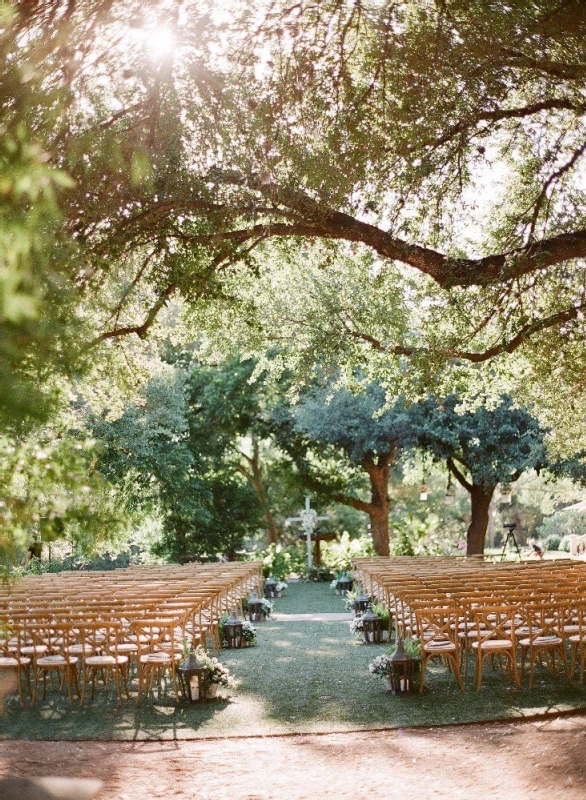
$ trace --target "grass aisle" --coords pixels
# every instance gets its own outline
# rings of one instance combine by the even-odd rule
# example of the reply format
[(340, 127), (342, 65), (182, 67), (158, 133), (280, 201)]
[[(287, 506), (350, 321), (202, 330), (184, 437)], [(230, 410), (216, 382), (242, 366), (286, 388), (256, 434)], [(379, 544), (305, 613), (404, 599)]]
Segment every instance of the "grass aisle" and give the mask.
[[(103, 693), (81, 708), (70, 708), (67, 701), (53, 693), (51, 701), (21, 711), (17, 699), (12, 699), (0, 721), (1, 738), (57, 739), (179, 739), (303, 732), (324, 732), (368, 728), (474, 721), (511, 717), (586, 706), (586, 690), (569, 687), (564, 678), (555, 681), (538, 671), (535, 689), (517, 691), (503, 678), (487, 669), (485, 689), (476, 694), (469, 679), (466, 693), (459, 693), (451, 676), (437, 666), (428, 679), (430, 690), (422, 695), (396, 698), (384, 691), (382, 682), (368, 675), (368, 663), (375, 655), (385, 651), (386, 646), (365, 646), (351, 639), (347, 622), (268, 621), (259, 625), (259, 646), (239, 651), (223, 651), (222, 659), (240, 680), (239, 688), (226, 692), (225, 698), (203, 704), (178, 708), (169, 694), (159, 701), (150, 698), (138, 709), (133, 701), (128, 701), (119, 709), (113, 692), (106, 698)], [(330, 612), (343, 611), (343, 601), (323, 584), (291, 584), (286, 596), (274, 602), (277, 613)]]

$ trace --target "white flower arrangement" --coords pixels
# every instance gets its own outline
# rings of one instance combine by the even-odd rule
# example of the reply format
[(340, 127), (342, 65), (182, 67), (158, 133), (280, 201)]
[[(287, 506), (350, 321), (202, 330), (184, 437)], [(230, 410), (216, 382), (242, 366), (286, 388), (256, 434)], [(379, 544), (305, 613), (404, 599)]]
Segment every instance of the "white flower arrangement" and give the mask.
[(281, 592), (287, 589), (288, 585), (285, 581), (279, 580), (276, 586), (276, 590), (277, 592)]
[(376, 658), (369, 664), (369, 670), (370, 674), (378, 676), (386, 676), (390, 674), (390, 657), (385, 654), (374, 657)]
[(229, 686), (233, 685), (234, 681), (227, 667), (222, 664), (216, 657), (210, 657), (200, 646), (196, 650), (197, 659), (207, 667), (207, 677), (210, 684), (217, 684), (225, 686)]
[(333, 578), (335, 579), (331, 581), (330, 585), (330, 589), (335, 590), (337, 590), (337, 578)]
[(261, 598), (262, 607), (264, 612), (267, 617), (272, 613), (274, 606), (273, 602), (272, 602), (265, 598)]
[(349, 623), (350, 630), (353, 635), (360, 635), (363, 631), (363, 614), (357, 614)]
[(243, 622), (242, 636), (245, 641), (250, 645), (255, 644), (256, 640), (257, 630), (248, 620)]

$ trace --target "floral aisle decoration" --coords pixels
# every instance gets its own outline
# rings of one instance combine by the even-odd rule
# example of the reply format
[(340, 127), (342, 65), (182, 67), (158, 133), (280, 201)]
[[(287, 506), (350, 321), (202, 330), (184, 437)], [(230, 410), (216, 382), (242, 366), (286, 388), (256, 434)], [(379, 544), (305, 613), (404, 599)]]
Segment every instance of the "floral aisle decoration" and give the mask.
[[(374, 676), (383, 678), (387, 684), (387, 688), (390, 688), (390, 680), (392, 672), (392, 657), (396, 649), (395, 645), (385, 653), (377, 656), (369, 663), (369, 673)], [(415, 669), (416, 673), (419, 671), (421, 663), (421, 647), (419, 641), (409, 638), (405, 638), (402, 643), (404, 652), (408, 655), (415, 659)]]
[(281, 597), (285, 591), (288, 587), (288, 586), (287, 582), (286, 582), (281, 579), (278, 579), (276, 587), (277, 597)]
[[(257, 628), (252, 625), (248, 620), (242, 620), (242, 638), (245, 644), (243, 646), (252, 647), (257, 645)], [(228, 648), (228, 643), (225, 633), (225, 625), (229, 618), (227, 614), (221, 616), (218, 624), (220, 640), (223, 648)]]
[(216, 693), (219, 687), (231, 687), (235, 686), (235, 681), (228, 668), (219, 661), (218, 658), (209, 656), (201, 647), (196, 648), (197, 659), (207, 667), (208, 696), (213, 697)]
[(363, 630), (363, 622), (362, 613), (354, 617), (349, 623), (350, 631), (353, 635), (358, 637), (362, 634)]
[[(200, 645), (193, 651), (198, 661), (206, 667), (207, 697), (214, 697), (217, 691), (220, 686), (229, 687), (234, 687), (237, 683), (228, 668), (215, 657), (210, 656)], [(188, 658), (190, 651), (190, 646), (185, 638), (182, 642), (183, 657)]]
[(274, 607), (274, 603), (266, 598), (261, 598), (262, 605), (264, 613), (267, 618), (271, 615)]
[[(369, 595), (363, 594), (361, 587), (356, 587), (358, 588), (347, 591), (344, 600), (345, 609), (349, 612), (362, 613), (362, 609), (366, 609), (368, 602), (372, 599)], [(357, 602), (358, 604), (358, 611), (357, 608)]]
[[(388, 635), (389, 611), (380, 604), (373, 604), (372, 609), (381, 619), (383, 631), (383, 635)], [(363, 633), (364, 629), (363, 620), (363, 614), (356, 614), (354, 618), (349, 621), (350, 632), (356, 637), (360, 637)]]

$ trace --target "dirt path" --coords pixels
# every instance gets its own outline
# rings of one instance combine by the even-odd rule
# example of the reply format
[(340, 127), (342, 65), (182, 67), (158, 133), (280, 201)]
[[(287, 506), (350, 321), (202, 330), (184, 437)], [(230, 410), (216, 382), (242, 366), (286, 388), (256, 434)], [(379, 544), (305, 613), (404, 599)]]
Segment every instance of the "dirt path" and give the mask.
[(162, 797), (177, 800), (263, 800), (276, 797), (291, 800), (321, 797), (360, 800), (377, 795), (388, 799), (411, 797), (438, 800), (477, 798), (551, 800), (552, 791), (565, 800), (583, 800), (586, 794), (586, 716), (575, 716), (540, 722), (397, 731), (212, 741), (124, 743), (94, 742), (0, 742), (0, 774), (100, 777), (106, 784), (98, 800), (149, 800)]

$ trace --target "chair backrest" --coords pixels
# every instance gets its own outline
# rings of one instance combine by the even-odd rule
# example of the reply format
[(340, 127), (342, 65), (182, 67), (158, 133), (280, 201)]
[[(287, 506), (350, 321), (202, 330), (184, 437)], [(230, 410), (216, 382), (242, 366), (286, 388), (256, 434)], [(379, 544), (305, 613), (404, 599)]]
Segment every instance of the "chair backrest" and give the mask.
[(526, 603), (522, 608), (522, 617), (525, 628), (524, 636), (529, 639), (531, 645), (539, 644), (549, 638), (565, 637), (564, 627), (572, 618), (571, 607), (568, 603), (558, 602), (542, 602), (538, 603)]
[(110, 655), (116, 658), (119, 656), (118, 650), (122, 625), (120, 621), (112, 619), (98, 621), (85, 619), (75, 625), (79, 631), (79, 640), (82, 647), (82, 651), (83, 655)]
[(515, 625), (517, 609), (514, 605), (489, 605), (488, 606), (476, 607), (472, 610), (473, 617), (476, 624), (477, 640), (480, 646), (485, 641), (490, 639), (511, 641), (515, 644)]
[(423, 643), (424, 640), (428, 644), (434, 641), (449, 641), (457, 645), (458, 629), (458, 624), (461, 613), (459, 609), (453, 606), (448, 606), (441, 608), (419, 608), (415, 611), (418, 633)]

